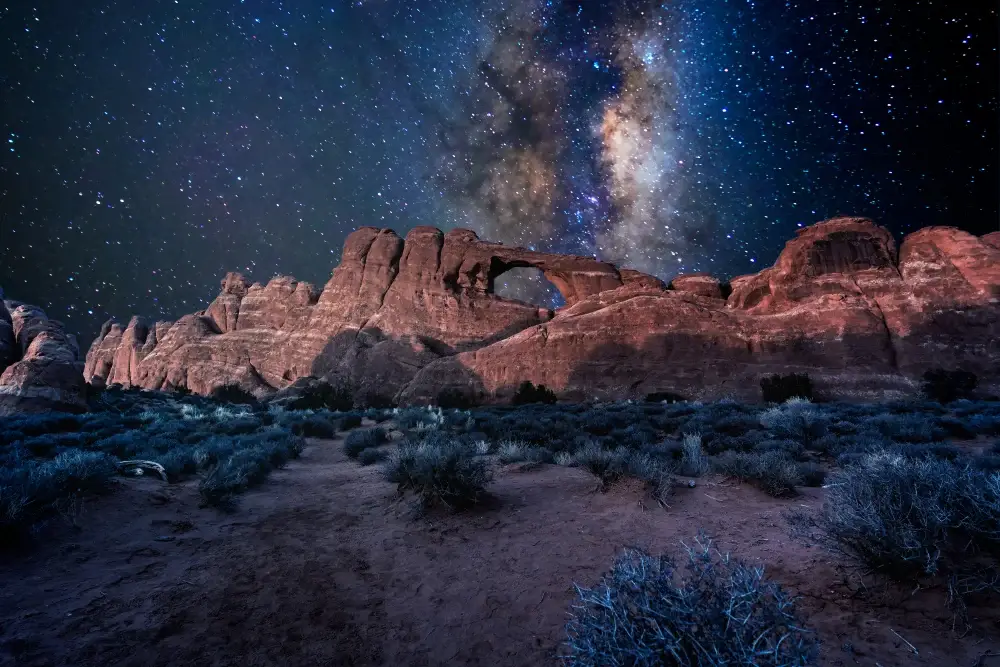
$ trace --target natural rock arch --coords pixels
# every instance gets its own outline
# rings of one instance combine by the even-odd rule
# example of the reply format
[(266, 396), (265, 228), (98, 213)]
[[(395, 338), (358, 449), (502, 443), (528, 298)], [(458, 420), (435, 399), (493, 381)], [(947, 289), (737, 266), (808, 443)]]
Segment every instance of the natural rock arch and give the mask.
[(487, 292), (503, 298), (514, 299), (545, 307), (565, 305), (565, 293), (545, 275), (544, 271), (528, 263), (519, 260), (509, 263), (496, 259), (492, 262), (487, 278)]

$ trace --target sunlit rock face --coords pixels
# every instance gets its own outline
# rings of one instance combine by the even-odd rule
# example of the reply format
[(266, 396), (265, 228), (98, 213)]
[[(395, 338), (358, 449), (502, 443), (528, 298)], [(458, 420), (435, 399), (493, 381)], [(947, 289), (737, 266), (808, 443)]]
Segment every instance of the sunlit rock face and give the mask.
[[(360, 228), (346, 239), (341, 263), (322, 290), (283, 276), (261, 285), (234, 273), (224, 277), (221, 293), (206, 310), (170, 323), (149, 323), (136, 317), (125, 327), (109, 322), (86, 355), (85, 379), (158, 389), (186, 387), (200, 394), (233, 382), (262, 396), (309, 375), (350, 383), (359, 394), (412, 403), (433, 401), (444, 388), (457, 389), (485, 402), (506, 400), (522, 380), (543, 383), (565, 399), (641, 397), (662, 390), (698, 398), (758, 398), (761, 374), (808, 372), (820, 393), (829, 398), (875, 399), (916, 394), (919, 376), (931, 367), (962, 368), (976, 372), (985, 391), (1000, 390), (1000, 245), (997, 234), (979, 238), (953, 228), (933, 227), (909, 234), (898, 248), (889, 231), (864, 218), (838, 218), (801, 229), (771, 268), (724, 283), (707, 274), (680, 275), (667, 284), (653, 276), (589, 258), (549, 254), (484, 242), (471, 231), (414, 227), (403, 240), (390, 229)], [(559, 292), (561, 305), (555, 309), (500, 296), (495, 292), (506, 271), (527, 268), (537, 271)]]
[(39, 308), (11, 300), (4, 301), (0, 292), (0, 415), (22, 412), (33, 412), (49, 410), (79, 410), (85, 406), (84, 394), (83, 367), (76, 338), (65, 331), (61, 323), (51, 319)]

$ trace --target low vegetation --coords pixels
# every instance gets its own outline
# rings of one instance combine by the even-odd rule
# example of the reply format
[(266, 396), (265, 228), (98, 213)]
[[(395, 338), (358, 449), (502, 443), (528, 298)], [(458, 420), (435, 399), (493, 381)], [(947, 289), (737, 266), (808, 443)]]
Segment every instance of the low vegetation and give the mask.
[[(230, 508), (239, 494), (264, 480), (271, 471), (299, 455), (306, 437), (330, 438), (361, 423), (360, 413), (336, 413), (325, 410), (292, 411), (266, 408), (255, 400), (235, 403), (197, 396), (113, 389), (91, 393), (91, 411), (83, 414), (51, 413), (0, 418), (0, 541), (11, 543), (37, 533), (52, 519), (66, 514), (85, 497), (113, 490), (116, 476), (155, 471), (171, 484), (198, 476), (199, 489), (206, 504)], [(242, 401), (248, 398), (227, 389), (218, 393), (223, 398)]]
[(811, 380), (806, 374), (793, 374), (784, 375), (773, 375), (762, 378), (760, 382), (763, 401), (770, 403), (783, 403), (790, 399), (797, 398), (812, 400), (813, 396), (813, 390)]
[(346, 436), (344, 444), (344, 450), (348, 457), (355, 459), (359, 457), (362, 452), (379, 446), (383, 444), (387, 441), (387, 435), (384, 429), (379, 427), (369, 429), (352, 431)]
[(866, 572), (880, 574), (908, 587), (947, 585), (951, 603), (962, 611), (966, 595), (1000, 591), (1000, 474), (959, 459), (951, 460), (930, 455), (908, 456), (896, 450), (876, 450), (863, 454), (855, 461), (830, 475), (823, 508), (818, 517), (791, 515), (799, 530), (808, 525), (808, 535), (842, 555)]
[[(964, 399), (975, 385), (965, 375), (927, 374), (935, 400), (868, 404), (813, 403), (801, 397), (812, 389), (800, 376), (777, 376), (761, 384), (775, 404), (754, 405), (725, 401), (704, 404), (659, 394), (648, 401), (554, 405), (554, 393), (527, 383), (519, 391), (518, 405), (468, 408), (456, 396), (442, 396), (437, 407), (331, 410), (356, 403), (340, 388), (315, 382), (295, 398), (296, 409), (264, 403), (225, 387), (213, 398), (111, 389), (90, 394), (91, 412), (10, 417), (0, 419), (0, 541), (37, 533), (49, 520), (69, 512), (81, 498), (114, 490), (117, 476), (155, 470), (170, 484), (194, 478), (205, 504), (231, 509), (241, 493), (264, 481), (270, 472), (298, 456), (309, 437), (327, 440), (343, 437), (343, 452), (362, 466), (379, 464), (384, 478), (425, 506), (467, 509), (485, 502), (495, 470), (526, 470), (545, 464), (577, 467), (593, 475), (598, 491), (607, 491), (626, 478), (640, 480), (653, 498), (668, 507), (675, 489), (711, 473), (754, 486), (775, 497), (791, 497), (807, 486), (825, 486), (823, 510), (814, 516), (795, 518), (800, 528), (865, 571), (876, 572), (907, 586), (946, 585), (958, 607), (967, 596), (999, 592), (997, 572), (1000, 536), (1000, 403)], [(644, 640), (631, 649), (597, 644), (608, 638), (578, 618), (575, 664), (638, 664)], [(662, 562), (633, 553), (617, 573)], [(746, 568), (736, 570), (726, 586), (753, 579)], [(649, 569), (651, 590), (664, 586)], [(722, 589), (712, 588), (706, 599), (721, 599)], [(979, 441), (975, 446), (953, 444), (954, 440)]]
[(236, 384), (229, 384), (214, 388), (210, 394), (210, 397), (215, 400), (224, 403), (253, 405), (257, 403), (256, 397), (251, 393)]
[[(279, 429), (272, 429), (252, 436), (242, 436), (228, 443), (229, 452), (217, 458), (200, 482), (199, 491), (208, 504), (223, 507), (231, 507), (236, 495), (264, 481), (272, 470), (281, 467), (292, 458), (297, 458), (302, 449), (302, 439)], [(199, 452), (195, 452), (192, 458), (196, 468), (205, 461), (198, 461)]]
[(680, 569), (669, 555), (655, 557), (635, 548), (626, 549), (595, 588), (576, 587), (578, 600), (571, 611), (563, 662), (573, 667), (596, 667), (646, 665), (716, 665), (795, 666), (812, 664), (818, 650), (814, 634), (805, 628), (796, 613), (793, 599), (776, 584), (765, 577), (764, 568), (750, 566), (715, 550), (709, 540), (701, 535), (686, 551), (686, 568)]
[(290, 410), (316, 410), (349, 411), (354, 407), (354, 399), (353, 392), (345, 385), (332, 383), (324, 381), (315, 381), (302, 388), (286, 406)]
[(928, 399), (944, 404), (957, 400), (970, 398), (978, 385), (978, 379), (976, 375), (968, 371), (960, 370), (932, 369), (924, 373), (922, 391)]
[(482, 502), (487, 498), (486, 487), (492, 479), (492, 471), (488, 461), (476, 455), (475, 449), (456, 439), (442, 436), (432, 436), (421, 440), (405, 442), (392, 452), (384, 466), (384, 475), (386, 480), (396, 485), (399, 495), (409, 492), (415, 493), (421, 504), (426, 507), (440, 505), (457, 510), (466, 509)]
[(446, 409), (453, 409), (466, 410), (476, 406), (476, 404), (472, 397), (457, 389), (453, 388), (447, 388), (438, 393), (436, 404), (439, 408)]
[(541, 384), (536, 386), (529, 381), (524, 381), (518, 388), (512, 400), (512, 405), (523, 405), (533, 403), (554, 404), (557, 400), (555, 393)]
[(768, 494), (775, 497), (786, 497), (795, 495), (797, 486), (803, 485), (804, 477), (798, 464), (781, 451), (772, 450), (764, 452), (747, 452), (729, 451), (717, 457), (713, 463), (716, 471), (728, 477), (755, 485)]

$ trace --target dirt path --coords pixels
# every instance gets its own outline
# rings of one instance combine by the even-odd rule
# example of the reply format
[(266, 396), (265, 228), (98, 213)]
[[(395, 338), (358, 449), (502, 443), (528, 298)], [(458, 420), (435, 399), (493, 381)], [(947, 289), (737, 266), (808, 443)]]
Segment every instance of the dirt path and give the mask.
[[(339, 442), (312, 442), (300, 460), (273, 474), (265, 486), (244, 496), (235, 515), (200, 508), (194, 483), (166, 486), (154, 480), (125, 480), (120, 491), (85, 507), (77, 531), (63, 530), (33, 552), (0, 561), (0, 665), (262, 666), (266, 665), (389, 666), (476, 665), (499, 667), (553, 664), (576, 583), (593, 585), (625, 544), (673, 552), (702, 528), (738, 557), (767, 563), (770, 575), (802, 597), (801, 607), (824, 643), (822, 665), (972, 665), (986, 650), (1000, 651), (1000, 610), (975, 610), (976, 630), (960, 640), (949, 632), (950, 616), (935, 596), (885, 596), (879, 604), (853, 597), (830, 556), (790, 538), (781, 514), (795, 504), (817, 506), (821, 492), (813, 489), (794, 501), (776, 501), (750, 488), (707, 482), (694, 489), (679, 489), (669, 510), (638, 502), (641, 492), (626, 486), (601, 495), (585, 471), (550, 466), (528, 471), (506, 468), (493, 485), (499, 506), (479, 514), (414, 517), (408, 503), (398, 503), (376, 467), (362, 468), (344, 458)], [(893, 631), (917, 647), (916, 656)]]

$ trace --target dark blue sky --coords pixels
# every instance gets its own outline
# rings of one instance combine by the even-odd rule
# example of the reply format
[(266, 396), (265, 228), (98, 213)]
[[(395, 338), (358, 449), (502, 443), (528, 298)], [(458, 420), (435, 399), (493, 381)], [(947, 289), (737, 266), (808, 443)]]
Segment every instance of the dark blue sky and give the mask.
[(237, 269), (262, 282), (278, 272), (322, 284), (336, 264), (344, 237), (359, 225), (470, 227), (489, 240), (596, 256), (671, 278), (681, 271), (708, 270), (724, 278), (769, 266), (797, 227), (837, 214), (871, 215), (899, 235), (930, 224), (956, 225), (981, 234), (998, 228), (997, 16), (988, 3), (683, 0), (672, 3), (530, 0), (300, 2), (194, 0), (86, 3), (57, 0), (35, 10), (21, 2), (0, 11), (2, 122), (7, 144), (0, 160), (0, 282), (8, 297), (36, 303), (80, 333), (84, 347), (105, 319), (138, 313), (169, 319), (205, 307), (225, 271)]

